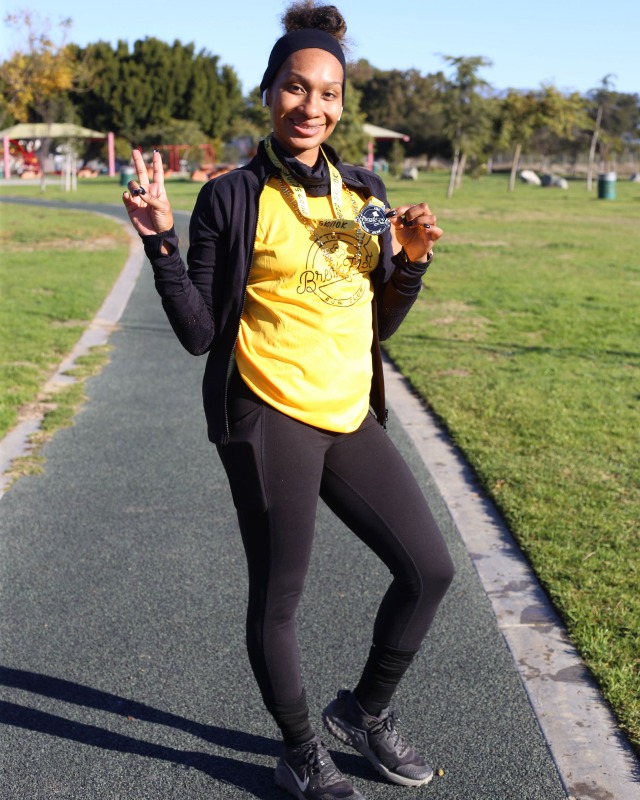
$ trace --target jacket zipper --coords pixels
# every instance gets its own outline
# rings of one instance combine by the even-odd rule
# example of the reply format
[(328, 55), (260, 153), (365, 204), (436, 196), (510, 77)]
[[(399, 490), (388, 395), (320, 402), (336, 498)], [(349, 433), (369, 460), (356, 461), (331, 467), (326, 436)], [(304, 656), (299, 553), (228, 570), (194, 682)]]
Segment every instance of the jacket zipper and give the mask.
[[(224, 400), (225, 430), (224, 440), (220, 444), (228, 443), (230, 432), (228, 414), (228, 388), (232, 371), (232, 362), (235, 357), (235, 351), (240, 331), (242, 315), (243, 315), (246, 303), (246, 292), (252, 267), (255, 248), (255, 238), (259, 222), (260, 212), (260, 206), (258, 200), (258, 211), (256, 219), (256, 223), (253, 234), (249, 262), (249, 267), (244, 278), (242, 306), (235, 338), (230, 354), (227, 365)], [(270, 176), (268, 175), (261, 186), (260, 195), (261, 195)]]

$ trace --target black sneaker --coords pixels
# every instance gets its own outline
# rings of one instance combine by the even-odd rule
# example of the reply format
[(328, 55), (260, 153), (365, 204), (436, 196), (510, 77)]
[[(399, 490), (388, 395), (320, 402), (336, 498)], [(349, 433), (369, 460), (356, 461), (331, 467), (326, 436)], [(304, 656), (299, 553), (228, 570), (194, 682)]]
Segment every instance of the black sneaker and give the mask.
[(311, 741), (295, 747), (287, 747), (275, 770), (275, 780), (278, 786), (287, 791), (299, 800), (366, 800), (341, 773), (335, 765), (319, 737), (315, 736)]
[(352, 692), (345, 690), (340, 690), (336, 699), (331, 702), (323, 712), (324, 723), (328, 730), (339, 739), (357, 750), (370, 761), (374, 768), (392, 782), (406, 786), (419, 786), (427, 783), (433, 778), (433, 770), (425, 761), (403, 738), (396, 729), (396, 721), (392, 713), (385, 709), (379, 717), (370, 716), (361, 708)]

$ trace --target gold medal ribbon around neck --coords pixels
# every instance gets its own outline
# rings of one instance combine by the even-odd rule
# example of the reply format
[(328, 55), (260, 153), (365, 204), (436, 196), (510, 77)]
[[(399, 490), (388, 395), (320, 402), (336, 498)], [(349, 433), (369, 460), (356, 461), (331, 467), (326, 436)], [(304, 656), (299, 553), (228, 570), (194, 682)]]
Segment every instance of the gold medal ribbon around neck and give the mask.
[[(316, 227), (324, 226), (329, 227), (335, 226), (335, 219), (329, 220), (323, 220), (313, 219), (310, 215), (306, 192), (304, 188), (292, 173), (278, 158), (274, 151), (270, 135), (264, 139), (265, 150), (272, 163), (279, 171), (281, 177), (291, 192), (294, 198), (301, 216), (308, 220)], [(335, 218), (342, 221), (339, 227), (343, 231), (361, 230), (361, 226), (355, 218), (359, 214), (353, 192), (345, 186), (352, 203), (354, 219), (345, 218), (342, 207), (342, 192), (343, 182), (340, 173), (327, 157), (321, 147), (320, 152), (329, 170), (331, 203)], [(363, 207), (375, 203), (384, 209), (384, 204), (371, 197), (368, 203), (364, 203)]]

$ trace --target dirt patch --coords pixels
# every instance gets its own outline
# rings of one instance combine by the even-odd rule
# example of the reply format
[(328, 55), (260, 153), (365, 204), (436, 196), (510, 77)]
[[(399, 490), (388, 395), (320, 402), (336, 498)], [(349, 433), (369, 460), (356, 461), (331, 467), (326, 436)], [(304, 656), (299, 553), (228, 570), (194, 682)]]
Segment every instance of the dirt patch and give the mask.
[(467, 325), (471, 325), (478, 328), (483, 328), (488, 324), (489, 320), (476, 314), (472, 306), (463, 302), (456, 300), (441, 304), (433, 311), (442, 313), (442, 316), (435, 316), (429, 320), (430, 324), (447, 326), (458, 323), (463, 322)]
[(5, 365), (9, 367), (28, 368), (34, 369), (36, 370), (40, 370), (40, 366), (37, 363), (28, 361), (15, 361), (13, 362), (5, 362)]
[(37, 400), (30, 403), (27, 403), (20, 407), (18, 414), (18, 424), (28, 420), (39, 419), (43, 417), (46, 413), (50, 412), (56, 408), (56, 404), (52, 402), (46, 402), (42, 400)]
[(470, 371), (462, 369), (453, 369), (449, 370), (445, 370), (434, 373), (434, 377), (452, 376), (455, 377), (469, 377), (473, 374)]
[(472, 341), (482, 339), (485, 330), (490, 323), (488, 319), (477, 314), (472, 306), (459, 301), (452, 301), (447, 303), (443, 303), (432, 309), (434, 313), (433, 318), (429, 318), (429, 325), (436, 327), (449, 328), (448, 335), (459, 341)]
[(55, 320), (50, 323), (50, 327), (55, 329), (66, 328), (75, 328), (79, 327), (84, 328), (87, 324), (88, 320), (78, 320), (73, 319), (69, 320)]

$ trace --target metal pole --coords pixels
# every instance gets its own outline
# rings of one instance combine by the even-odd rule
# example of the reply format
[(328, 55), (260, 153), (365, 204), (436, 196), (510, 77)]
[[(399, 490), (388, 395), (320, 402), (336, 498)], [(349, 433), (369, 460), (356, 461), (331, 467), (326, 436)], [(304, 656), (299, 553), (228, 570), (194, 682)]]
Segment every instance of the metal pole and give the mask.
[(107, 132), (108, 158), (108, 173), (109, 177), (115, 177), (115, 155), (114, 136), (114, 132)]
[(10, 163), (10, 140), (8, 136), (4, 136), (3, 139), (4, 166), (4, 176), (6, 180), (9, 180), (11, 176)]

